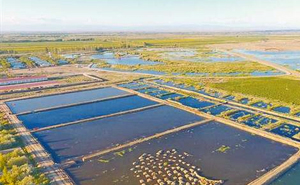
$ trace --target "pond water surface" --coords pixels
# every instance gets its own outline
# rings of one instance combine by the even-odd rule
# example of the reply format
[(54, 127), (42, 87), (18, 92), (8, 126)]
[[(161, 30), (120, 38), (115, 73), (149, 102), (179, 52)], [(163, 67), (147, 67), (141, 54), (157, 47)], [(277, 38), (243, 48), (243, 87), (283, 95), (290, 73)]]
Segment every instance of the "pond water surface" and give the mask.
[[(113, 184), (132, 185), (139, 184), (140, 179), (135, 177), (133, 172), (129, 170), (133, 167), (133, 164), (142, 154), (147, 153), (154, 154), (160, 150), (168, 150), (175, 149), (181, 153), (185, 152), (190, 155), (188, 162), (200, 168), (201, 175), (214, 179), (219, 179), (224, 180), (226, 185), (240, 185), (248, 183), (280, 164), (297, 151), (297, 149), (271, 141), (231, 127), (216, 122), (212, 122), (200, 126), (156, 139), (124, 149), (122, 153), (113, 153), (103, 156), (97, 157), (83, 163), (79, 163), (67, 169), (76, 182), (86, 185), (99, 183), (109, 185)], [(223, 153), (217, 150), (223, 146), (229, 147)], [(101, 160), (106, 160), (109, 162), (101, 162)]]
[(138, 138), (146, 137), (160, 132), (187, 124), (203, 120), (203, 118), (187, 112), (168, 106), (163, 106), (134, 113), (108, 118), (98, 120), (49, 130), (40, 132), (34, 134), (54, 157), (56, 162), (64, 161), (64, 160), (83, 155), (110, 147), (127, 142), (132, 141)]
[(18, 116), (18, 117), (28, 129), (39, 128), (70, 122), (101, 116), (115, 113), (129, 110), (157, 104), (157, 103), (147, 99), (137, 96), (132, 96), (110, 100), (97, 102), (69, 107), (55, 109), (51, 110), (22, 115)]
[(6, 102), (6, 103), (14, 114), (24, 112), (53, 107), (70, 104), (84, 102), (86, 101), (90, 101), (98, 99), (111, 97), (113, 96), (130, 94), (126, 92), (118, 89), (109, 87), (110, 88), (91, 89), (93, 90), (80, 91), (68, 93), (54, 95), (46, 96), (35, 98), (25, 99), (13, 101)]
[(300, 162), (297, 162), (293, 167), (283, 174), (277, 178), (271, 183), (268, 185), (299, 185), (300, 179)]
[(300, 68), (300, 51), (264, 51), (246, 50), (234, 50), (243, 54), (252, 55), (260, 59), (272, 62), (278, 64), (283, 65), (295, 70), (299, 70)]

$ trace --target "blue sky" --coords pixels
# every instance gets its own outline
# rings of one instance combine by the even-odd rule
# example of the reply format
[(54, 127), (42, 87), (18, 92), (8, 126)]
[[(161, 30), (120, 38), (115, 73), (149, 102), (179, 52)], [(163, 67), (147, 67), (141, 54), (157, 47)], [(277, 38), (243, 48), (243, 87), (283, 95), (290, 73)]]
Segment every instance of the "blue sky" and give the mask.
[(159, 31), (163, 30), (170, 31), (194, 31), (220, 30), (275, 29), (300, 29), (300, 0), (1, 0), (1, 22), (2, 30), (7, 31), (110, 31), (122, 31), (126, 30), (133, 31)]

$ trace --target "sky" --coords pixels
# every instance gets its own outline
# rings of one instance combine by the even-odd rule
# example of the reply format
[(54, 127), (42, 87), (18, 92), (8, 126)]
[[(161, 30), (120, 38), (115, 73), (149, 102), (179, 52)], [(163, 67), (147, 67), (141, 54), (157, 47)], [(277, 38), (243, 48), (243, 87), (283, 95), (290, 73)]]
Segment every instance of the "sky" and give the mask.
[(1, 17), (0, 21), (1, 31), (55, 31), (59, 32), (78, 31), (205, 31), (256, 30), (289, 29), (300, 29), (300, 0), (0, 0), (0, 13)]

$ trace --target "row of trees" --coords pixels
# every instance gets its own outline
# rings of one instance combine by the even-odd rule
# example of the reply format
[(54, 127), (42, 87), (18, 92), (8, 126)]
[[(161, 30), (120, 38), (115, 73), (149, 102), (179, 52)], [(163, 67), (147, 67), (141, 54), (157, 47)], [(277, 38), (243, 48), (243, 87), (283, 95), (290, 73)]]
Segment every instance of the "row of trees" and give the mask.
[(27, 184), (36, 185), (44, 185), (49, 184), (49, 181), (44, 174), (41, 174), (35, 166), (33, 162), (30, 158), (28, 154), (21, 149), (22, 144), (19, 140), (14, 129), (11, 126), (4, 113), (0, 113), (0, 150), (13, 148), (15, 147), (19, 147), (11, 152), (5, 153), (6, 152), (0, 153), (0, 171), (2, 172), (0, 178), (0, 184), (15, 185), (29, 185)]

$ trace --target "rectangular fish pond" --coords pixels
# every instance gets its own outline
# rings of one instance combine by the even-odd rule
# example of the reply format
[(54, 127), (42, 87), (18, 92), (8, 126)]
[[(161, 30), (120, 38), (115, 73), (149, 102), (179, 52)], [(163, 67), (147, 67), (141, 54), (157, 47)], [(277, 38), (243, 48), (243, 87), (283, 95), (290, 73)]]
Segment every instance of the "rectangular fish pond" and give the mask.
[(212, 180), (220, 180), (224, 181), (226, 185), (247, 184), (285, 161), (292, 155), (297, 152), (296, 148), (284, 145), (228, 126), (217, 122), (211, 122), (199, 126), (155, 139), (137, 145), (104, 155), (92, 158), (84, 162), (79, 162), (71, 166), (66, 169), (76, 182), (83, 185), (102, 184), (136, 185), (144, 183), (152, 185), (162, 182), (170, 183), (181, 181), (185, 183), (195, 181), (200, 181), (200, 175)]
[(46, 127), (75, 121), (87, 119), (100, 116), (111, 114), (119, 112), (126, 111), (152, 105), (157, 104), (157, 103), (147, 99), (137, 96), (129, 96), (131, 97), (126, 97), (110, 100), (96, 102), (87, 104), (83, 104), (75, 106), (61, 108), (45, 111), (33, 113), (28, 114), (20, 115), (18, 117), (28, 129), (34, 129)]
[(34, 133), (34, 136), (38, 138), (38, 139), (53, 156), (56, 162), (61, 162), (85, 155), (89, 154), (90, 152), (94, 152), (105, 149), (132, 141), (136, 139), (146, 137), (177, 127), (203, 120), (203, 118), (182, 110), (168, 106), (159, 107), (142, 111), (108, 118), (101, 119), (93, 121), (48, 130)]
[(92, 101), (98, 99), (106, 98), (114, 96), (129, 94), (130, 93), (115, 88), (107, 87), (109, 88), (104, 88), (96, 89), (66, 93), (54, 95), (45, 96), (33, 98), (19, 100), (6, 102), (10, 109), (14, 114), (31, 111), (59, 106), (61, 106), (69, 104), (79, 103), (88, 101)]
[(206, 109), (201, 110), (201, 111), (215, 116), (219, 115), (223, 112), (225, 112), (231, 110), (232, 110), (232, 108), (224, 105), (216, 105), (218, 106), (210, 107)]
[(178, 100), (177, 101), (183, 105), (194, 108), (198, 109), (202, 109), (202, 108), (210, 106), (215, 105), (214, 103), (206, 101), (202, 101), (192, 97), (185, 97), (187, 98), (182, 98)]

